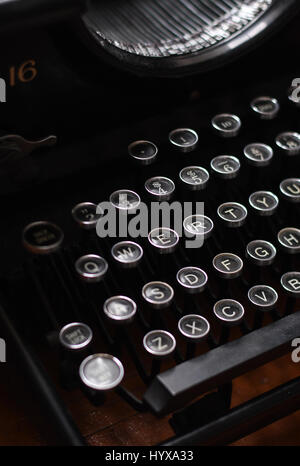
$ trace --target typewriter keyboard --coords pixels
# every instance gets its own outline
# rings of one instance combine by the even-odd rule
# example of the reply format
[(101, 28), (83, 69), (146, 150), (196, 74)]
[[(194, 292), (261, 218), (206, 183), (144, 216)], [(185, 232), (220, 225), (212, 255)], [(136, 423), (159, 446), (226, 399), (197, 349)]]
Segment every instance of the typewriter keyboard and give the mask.
[[(38, 349), (50, 355), (52, 373), (59, 374), (60, 385), (67, 391), (81, 390), (83, 396), (96, 406), (101, 406), (114, 390), (136, 410), (150, 410), (160, 416), (182, 408), (207, 392), (230, 383), (233, 378), (288, 351), (293, 338), (300, 336), (299, 298), (300, 294), (300, 109), (281, 89), (275, 96), (254, 95), (239, 108), (212, 105), (212, 112), (200, 117), (201, 103), (193, 104), (193, 125), (190, 117), (184, 122), (183, 113), (177, 120), (170, 117), (169, 130), (161, 134), (159, 127), (152, 130), (152, 139), (138, 131), (136, 139), (129, 139), (122, 153), (111, 162), (101, 163), (101, 146), (98, 166), (82, 171), (72, 183), (64, 180), (42, 188), (39, 199), (29, 192), (21, 203), (23, 225), (17, 231), (24, 249), (24, 263), (9, 278), (8, 296), (16, 305), (13, 312), (19, 327)], [(116, 214), (115, 231), (106, 237), (99, 237), (99, 224), (105, 215), (104, 201)], [(176, 210), (166, 225), (163, 213), (153, 225), (153, 203), (190, 207), (190, 211)], [(147, 234), (131, 236), (121, 224), (125, 217), (140, 232), (143, 221), (148, 220)], [(132, 379), (139, 380), (139, 390), (132, 389)], [(205, 210), (198, 212), (198, 205), (203, 205)], [(143, 210), (143, 217), (136, 217)]]

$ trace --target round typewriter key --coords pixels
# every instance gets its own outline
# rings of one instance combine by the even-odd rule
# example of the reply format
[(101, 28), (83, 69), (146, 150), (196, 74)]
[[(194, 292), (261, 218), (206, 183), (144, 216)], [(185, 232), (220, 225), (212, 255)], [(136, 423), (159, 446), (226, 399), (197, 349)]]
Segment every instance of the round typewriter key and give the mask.
[(125, 296), (113, 296), (106, 300), (103, 307), (104, 312), (108, 318), (116, 322), (121, 323), (130, 323), (133, 319), (136, 313), (137, 307), (135, 302), (131, 299)]
[(23, 243), (26, 249), (35, 254), (48, 254), (52, 253), (56, 251), (61, 247), (64, 237), (62, 230), (56, 225), (52, 223), (45, 221), (40, 221), (29, 224), (23, 231)]
[(230, 299), (223, 299), (215, 303), (213, 310), (216, 317), (220, 320), (226, 325), (230, 326), (240, 324), (244, 317), (244, 307), (237, 301)]
[(251, 109), (258, 115), (260, 119), (266, 120), (270, 120), (275, 118), (280, 110), (280, 106), (278, 100), (274, 98), (265, 96), (261, 96), (263, 97), (258, 97), (253, 100), (250, 105), (251, 105)]
[(75, 264), (75, 268), (77, 272), (81, 279), (87, 282), (98, 282), (102, 280), (106, 273), (108, 268), (108, 265), (105, 259), (97, 255), (91, 254), (80, 257)]
[(291, 296), (296, 298), (300, 298), (300, 272), (292, 271), (293, 272), (288, 272), (283, 275), (282, 276), (280, 281), (282, 286), (287, 293)]
[(81, 364), (79, 370), (79, 374), (82, 382), (88, 387), (100, 391), (111, 390), (120, 384), (124, 375), (124, 369), (122, 363), (115, 357), (108, 354), (100, 353), (91, 355), (84, 359)]
[(141, 200), (138, 194), (133, 191), (124, 189), (123, 190), (119, 190), (112, 193), (110, 197), (110, 201), (113, 206), (121, 211), (124, 211), (129, 212), (138, 208), (140, 204)]
[(189, 234), (187, 235), (203, 236), (204, 239), (208, 238), (211, 234), (213, 230), (214, 226), (213, 221), (208, 217), (203, 215), (197, 214), (186, 217), (184, 220), (183, 225), (185, 232)]
[(249, 203), (251, 207), (255, 210), (255, 212), (262, 216), (270, 216), (274, 214), (278, 206), (279, 201), (277, 196), (271, 192), (267, 191), (258, 191), (251, 194), (249, 198)]
[(262, 167), (266, 166), (270, 164), (273, 157), (273, 149), (269, 146), (265, 144), (259, 143), (252, 143), (247, 145), (244, 149), (244, 154), (250, 164), (254, 166)]
[(262, 311), (268, 311), (274, 309), (277, 303), (278, 299), (278, 295), (276, 291), (272, 287), (265, 285), (256, 285), (251, 288), (248, 292), (248, 298), (252, 305), (258, 309)]
[(148, 165), (154, 162), (157, 156), (158, 150), (157, 146), (153, 143), (145, 140), (139, 140), (141, 141), (136, 141), (132, 143), (128, 147), (128, 152), (131, 157), (138, 162), (143, 165)]
[(177, 233), (173, 230), (169, 228), (165, 228), (161, 227), (162, 228), (156, 228), (151, 231), (148, 236), (148, 239), (151, 245), (155, 247), (160, 254), (166, 254), (171, 253), (175, 250), (177, 246), (179, 241), (179, 237)]
[(145, 183), (145, 188), (147, 192), (158, 200), (165, 200), (163, 201), (169, 200), (172, 196), (175, 190), (175, 186), (174, 182), (170, 179), (165, 177), (159, 176), (148, 179)]
[(198, 141), (198, 134), (194, 130), (187, 128), (179, 128), (174, 130), (169, 133), (169, 140), (170, 142), (174, 147), (182, 152), (188, 152), (194, 150), (197, 145)]
[(223, 137), (227, 138), (229, 137), (233, 137), (237, 136), (240, 130), (241, 126), (241, 121), (239, 117), (235, 115), (231, 114), (227, 114), (223, 113), (225, 114), (220, 114), (215, 116), (212, 120), (212, 126), (217, 133), (218, 134)]
[(213, 262), (213, 266), (218, 273), (220, 275), (225, 278), (231, 279), (239, 277), (241, 275), (243, 268), (243, 263), (242, 259), (238, 256), (234, 254), (228, 253), (221, 253), (214, 257)]
[(287, 155), (290, 156), (298, 155), (300, 152), (300, 134), (296, 132), (283, 132), (277, 136), (275, 141), (277, 146)]
[(173, 353), (176, 347), (176, 341), (173, 335), (167, 331), (161, 330), (153, 330), (146, 334), (143, 339), (143, 344), (146, 351), (152, 355), (156, 357), (164, 357), (169, 355)]
[(285, 198), (286, 199), (291, 202), (296, 203), (300, 202), (300, 178), (291, 178), (283, 180), (280, 184), (280, 189), (281, 193)]
[(206, 338), (210, 331), (210, 325), (208, 321), (203, 317), (199, 315), (195, 314), (191, 314), (182, 317), (178, 323), (178, 328), (181, 334), (187, 339), (196, 341), (198, 340), (202, 340)]
[(260, 266), (264, 266), (272, 264), (276, 256), (277, 251), (275, 247), (269, 242), (262, 240), (255, 240), (247, 244), (246, 250), (246, 256), (250, 259), (256, 264)]
[(92, 339), (93, 335), (91, 328), (87, 325), (82, 323), (75, 322), (65, 325), (60, 331), (59, 336), (59, 340), (61, 344), (66, 348), (70, 350), (77, 350), (82, 349), (88, 346)]
[(209, 174), (206, 169), (198, 166), (190, 166), (184, 168), (180, 171), (179, 176), (181, 181), (188, 189), (196, 191), (197, 190), (201, 190), (205, 189), (209, 180)]
[(89, 202), (84, 202), (76, 205), (72, 210), (72, 215), (77, 224), (81, 227), (88, 230), (96, 227), (97, 221), (103, 216), (103, 211), (99, 210), (97, 211), (97, 205), (93, 203)]
[(295, 254), (300, 252), (300, 229), (292, 227), (288, 227), (283, 229), (278, 233), (277, 237), (280, 244), (285, 250), (287, 252), (291, 254)]
[(192, 294), (194, 293), (198, 293), (204, 290), (208, 280), (207, 274), (201, 269), (197, 267), (188, 266), (181, 269), (177, 272), (176, 278), (178, 283), (188, 292)]
[(130, 241), (124, 241), (117, 243), (112, 247), (111, 252), (112, 256), (119, 264), (125, 268), (132, 268), (137, 266), (140, 262), (143, 256), (143, 251), (142, 247), (138, 244), (134, 242)]
[(170, 306), (174, 296), (174, 292), (172, 287), (168, 284), (164, 282), (158, 281), (154, 281), (148, 283), (143, 286), (142, 291), (142, 296), (151, 307), (158, 309), (162, 309)]
[(247, 209), (241, 204), (234, 202), (229, 202), (221, 204), (218, 208), (217, 212), (220, 218), (225, 221), (228, 227), (233, 227), (233, 228), (242, 226), (244, 224), (247, 217)]
[(227, 155), (221, 155), (223, 156), (218, 156), (212, 159), (210, 163), (211, 168), (216, 175), (221, 178), (226, 179), (231, 179), (236, 178), (239, 172), (241, 166), (239, 159), (233, 156)]

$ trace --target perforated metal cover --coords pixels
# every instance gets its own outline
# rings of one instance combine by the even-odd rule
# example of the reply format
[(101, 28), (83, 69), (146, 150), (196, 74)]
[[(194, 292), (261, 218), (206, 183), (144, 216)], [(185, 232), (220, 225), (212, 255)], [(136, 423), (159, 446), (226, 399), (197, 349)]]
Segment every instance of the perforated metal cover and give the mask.
[[(83, 19), (89, 31), (103, 49), (120, 60), (122, 64), (141, 68), (146, 67), (148, 72), (154, 70), (159, 74), (176, 69), (180, 73), (179, 68), (186, 67), (190, 68), (195, 65), (204, 64), (222, 55), (222, 60), (226, 59), (224, 52), (230, 56), (233, 50), (237, 49), (261, 35), (276, 22), (283, 22), (283, 13), (290, 9), (296, 8), (294, 0), (288, 0), (284, 2), (276, 0), (146, 0), (110, 0), (106, 1), (92, 0), (89, 4), (89, 8)], [(206, 54), (208, 52), (226, 44), (226, 48), (212, 57)]]

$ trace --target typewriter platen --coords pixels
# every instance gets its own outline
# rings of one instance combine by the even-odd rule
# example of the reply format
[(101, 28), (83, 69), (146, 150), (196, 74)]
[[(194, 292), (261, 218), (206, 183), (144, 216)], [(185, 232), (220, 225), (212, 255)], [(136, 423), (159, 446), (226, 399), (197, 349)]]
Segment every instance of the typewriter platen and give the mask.
[[(299, 297), (300, 277), (299, 257), (300, 141), (298, 86), (299, 67), (294, 54), (299, 16), (294, 2), (258, 1), (175, 2), (178, 14), (169, 16), (170, 0), (161, 12), (158, 2), (136, 10), (138, 2), (128, 2), (129, 11), (123, 10), (124, 2), (91, 2), (87, 9), (83, 3), (70, 1), (62, 9), (52, 1), (42, 9), (25, 7), (10, 25), (11, 10), (3, 11), (5, 55), (1, 71), (6, 84), (6, 102), (1, 102), (1, 187), (2, 203), (1, 256), (1, 336), (7, 343), (7, 363), (11, 357), (22, 367), (47, 419), (54, 424), (60, 444), (85, 444), (79, 429), (82, 425), (93, 444), (93, 431), (87, 428), (91, 416), (109, 416), (112, 404), (118, 403), (124, 415), (141, 421), (148, 416), (169, 421), (172, 439), (160, 438), (163, 445), (227, 444), (300, 408), (298, 378), (231, 410), (232, 379), (294, 350), (300, 335)], [(147, 207), (147, 216), (154, 201), (191, 206), (189, 213), (183, 211), (178, 232), (178, 210), (169, 225), (153, 224), (143, 236), (118, 235), (118, 221), (115, 235), (99, 238), (101, 216), (105, 215), (100, 203), (107, 201), (117, 213), (126, 212), (134, 225), (134, 208)], [(81, 403), (79, 428), (70, 418), (66, 405), (72, 413), (72, 404)], [(160, 33), (164, 38), (156, 49), (149, 38)], [(186, 241), (205, 240), (200, 248), (188, 248)], [(198, 202), (204, 203), (204, 212), (195, 211)], [(129, 28), (130, 14), (137, 19)], [(298, 367), (290, 357), (290, 367)]]

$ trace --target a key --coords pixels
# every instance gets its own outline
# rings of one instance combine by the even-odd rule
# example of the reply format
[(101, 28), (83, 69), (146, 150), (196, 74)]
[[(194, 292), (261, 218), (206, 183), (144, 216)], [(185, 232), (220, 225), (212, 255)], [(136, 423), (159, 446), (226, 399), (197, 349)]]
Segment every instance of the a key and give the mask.
[(183, 287), (186, 292), (192, 294), (197, 294), (202, 292), (205, 288), (207, 284), (208, 278), (206, 273), (201, 269), (197, 267), (188, 266), (181, 269), (177, 272), (176, 277), (177, 281), (181, 287)]
[(288, 297), (286, 304), (285, 314), (289, 314), (293, 312), (295, 308), (297, 300), (299, 300), (300, 296), (300, 271), (291, 271), (282, 275), (280, 281), (282, 287)]
[(210, 258), (214, 255), (214, 251), (215, 247), (214, 243), (214, 239), (212, 235), (214, 228), (214, 224), (210, 217), (203, 215), (199, 214), (195, 214), (189, 216), (184, 219), (183, 223), (183, 227), (184, 233), (187, 239), (186, 242), (191, 242), (191, 247), (187, 247), (186, 250), (191, 259), (197, 257), (201, 254), (202, 260), (205, 260), (205, 257)]
[(78, 258), (75, 264), (75, 268), (78, 275), (83, 281), (88, 282), (100, 282), (105, 276), (108, 269), (108, 265), (105, 259), (100, 256), (93, 254), (89, 254)]
[(241, 164), (238, 158), (230, 155), (222, 155), (214, 158), (210, 161), (211, 172), (214, 179), (214, 183), (217, 183), (218, 189), (211, 196), (209, 202), (215, 204), (213, 205), (218, 205), (223, 202), (225, 194), (228, 200), (234, 200), (240, 198), (243, 190), (238, 182), (239, 178), (238, 175), (240, 174)]
[(300, 178), (291, 178), (283, 180), (280, 184), (280, 190), (281, 194), (288, 202), (295, 203), (300, 203)]
[[(255, 285), (249, 289), (248, 293), (248, 297), (249, 301), (255, 310), (253, 329), (256, 329), (262, 326), (264, 317), (264, 313), (272, 311), (276, 308), (278, 300), (278, 295), (274, 288), (266, 285)], [(274, 311), (272, 316), (275, 316)]]
[(210, 165), (211, 169), (216, 176), (222, 179), (228, 180), (233, 179), (237, 177), (240, 171), (241, 164), (238, 158), (231, 155), (222, 155), (216, 157), (211, 160)]
[(137, 267), (140, 263), (143, 257), (143, 248), (138, 244), (134, 242), (130, 241), (123, 241), (117, 243), (112, 247), (111, 252), (113, 259), (123, 268), (133, 268)]
[(176, 348), (176, 340), (174, 336), (169, 332), (164, 330), (152, 330), (145, 335), (143, 339), (143, 346), (147, 353), (151, 355), (152, 359), (151, 375), (149, 376), (152, 378), (159, 373), (161, 365), (161, 360), (166, 358), (173, 354)]
[(217, 213), (219, 220), (220, 218), (219, 224), (221, 222), (225, 227), (229, 228), (233, 231), (225, 234), (222, 240), (222, 245), (228, 250), (233, 250), (234, 252), (238, 252), (242, 249), (244, 249), (249, 233), (249, 229), (244, 226), (248, 216), (248, 212), (246, 207), (240, 203), (234, 202), (227, 202), (220, 205), (217, 209)]
[[(161, 227), (153, 229), (148, 235), (148, 241), (151, 246), (152, 251), (151, 252), (152, 257), (159, 272), (159, 278), (163, 280), (167, 280), (171, 273), (173, 267), (177, 268), (180, 267), (180, 259), (176, 251), (179, 245), (179, 236), (176, 231), (170, 228)], [(156, 254), (154, 256), (152, 253), (153, 250)]]
[(89, 202), (84, 202), (76, 205), (72, 210), (72, 214), (73, 218), (78, 225), (82, 228), (88, 230), (94, 230), (98, 221), (103, 215), (103, 211), (100, 210), (96, 204)]
[(197, 132), (191, 129), (187, 128), (179, 128), (174, 130), (169, 133), (169, 140), (172, 146), (176, 149), (184, 153), (192, 151), (197, 147), (198, 141), (198, 136)]
[(184, 168), (180, 171), (179, 176), (183, 186), (192, 191), (198, 191), (206, 189), (209, 179), (209, 174), (207, 170), (199, 166), (189, 166)]
[(277, 252), (275, 247), (271, 243), (264, 240), (254, 240), (247, 244), (246, 252), (246, 256), (255, 264), (262, 267), (270, 265), (274, 262)]
[(56, 225), (52, 223), (45, 221), (40, 221), (29, 224), (23, 231), (23, 243), (26, 249), (32, 253), (37, 254), (50, 254), (59, 250), (63, 242), (64, 235), (61, 229)]
[(162, 309), (166, 308), (170, 306), (173, 300), (174, 294), (173, 288), (167, 283), (159, 281), (153, 281), (145, 284), (142, 290), (142, 295), (145, 300), (150, 307), (154, 309)]
[(60, 330), (59, 337), (59, 341), (61, 345), (69, 351), (73, 352), (77, 352), (87, 348), (90, 344), (92, 340), (93, 336), (92, 329), (88, 325), (83, 323), (74, 322), (66, 325)]
[(300, 296), (300, 272), (296, 271), (292, 271), (286, 273), (282, 276), (280, 281), (282, 286), (287, 293), (288, 294), (293, 297), (298, 299)]
[(170, 179), (162, 176), (157, 176), (147, 180), (145, 183), (145, 188), (147, 192), (153, 200), (161, 201), (165, 201), (170, 200), (173, 195), (175, 190), (175, 186), (174, 182)]
[(174, 337), (171, 333), (164, 330), (154, 330), (147, 333), (144, 337), (143, 341), (143, 345), (146, 351), (152, 355), (159, 358), (164, 358), (172, 354), (175, 349), (176, 345), (176, 341)]
[(227, 342), (229, 338), (230, 334), (230, 328), (234, 326), (239, 326), (243, 321), (245, 313), (244, 308), (241, 303), (235, 300), (231, 299), (222, 299), (215, 303), (213, 310), (215, 316), (221, 325), (221, 333), (219, 339), (219, 344), (223, 344)]
[(182, 317), (178, 322), (178, 329), (181, 334), (187, 341), (186, 356), (186, 360), (194, 357), (196, 350), (196, 345), (201, 342), (204, 342), (207, 338), (210, 332), (210, 325), (208, 321), (203, 317), (199, 315), (195, 314), (189, 314)]
[(276, 195), (269, 191), (256, 191), (249, 196), (249, 203), (255, 213), (260, 216), (273, 216), (277, 209), (279, 204), (279, 200)]
[(234, 254), (230, 253), (221, 253), (214, 257), (213, 262), (213, 267), (220, 277), (227, 279), (233, 279), (239, 277), (242, 273), (243, 267), (243, 263), (242, 259), (238, 256)]
[(104, 313), (108, 319), (112, 322), (116, 324), (122, 324), (120, 325), (128, 324), (132, 322), (136, 314), (137, 308), (136, 303), (130, 298), (126, 296), (118, 295), (119, 296), (114, 296), (107, 299), (103, 305), (103, 309)]
[(283, 153), (288, 156), (294, 156), (299, 154), (300, 152), (300, 134), (296, 132), (290, 132), (292, 131), (288, 132), (285, 132), (281, 133), (276, 137), (275, 142), (277, 146), (282, 152)]
[[(60, 326), (71, 320), (79, 318), (78, 309), (78, 303), (74, 295), (74, 284), (72, 276), (65, 259), (62, 249), (64, 235), (60, 227), (50, 222), (44, 221), (40, 221), (29, 224), (23, 231), (23, 244), (28, 251), (35, 255), (39, 256), (38, 262), (42, 267), (38, 274), (35, 268), (35, 262), (30, 259), (28, 264), (29, 274), (35, 285), (37, 291), (45, 307), (47, 315), (54, 326)], [(47, 291), (50, 287), (56, 290), (57, 300), (53, 299), (47, 295)], [(55, 301), (55, 305), (51, 304)]]
[(291, 227), (287, 227), (279, 231), (277, 237), (278, 241), (284, 250), (285, 251), (289, 254), (296, 254), (300, 252), (300, 229)]
[(134, 211), (139, 207), (141, 200), (139, 195), (135, 192), (131, 190), (123, 189), (113, 192), (110, 196), (110, 201), (113, 206), (117, 209), (122, 212), (123, 211), (129, 213), (133, 212)]
[(188, 404), (195, 398), (216, 388), (221, 384), (226, 384), (236, 377), (269, 362), (274, 360), (274, 354), (278, 357), (291, 352), (291, 341), (300, 336), (300, 323), (299, 318), (300, 312), (290, 315), (221, 346), (215, 348), (164, 372), (154, 379), (144, 395), (144, 400), (157, 415), (167, 414), (179, 409), (184, 405)]
[[(176, 309), (173, 304), (174, 295), (174, 291), (172, 287), (168, 283), (160, 281), (152, 281), (144, 285), (142, 289), (142, 296), (149, 309), (150, 313), (150, 323), (152, 327), (156, 327), (167, 328), (168, 325), (165, 316), (171, 317), (173, 313), (176, 316)], [(163, 313), (156, 311), (160, 311), (164, 309)]]
[[(250, 217), (249, 219), (252, 231), (255, 231), (255, 235), (260, 236), (270, 233), (273, 235), (282, 223), (280, 216), (277, 213), (279, 205), (279, 200), (276, 195), (269, 191), (256, 191), (250, 195), (248, 200), (251, 208)], [(264, 219), (259, 218), (264, 216)]]
[(218, 207), (217, 212), (218, 216), (223, 220), (228, 227), (233, 228), (237, 228), (242, 226), (245, 222), (247, 218), (248, 213), (246, 207), (239, 203), (235, 202), (227, 202), (222, 204)]
[(158, 150), (157, 146), (153, 142), (142, 140), (138, 140), (140, 141), (135, 141), (128, 146), (128, 152), (131, 158), (138, 163), (142, 165), (149, 165), (153, 163), (157, 158)]
[(187, 217), (184, 219), (183, 226), (185, 232), (187, 236), (192, 237), (196, 237), (204, 240), (210, 237), (214, 228), (214, 224), (212, 220), (208, 217), (200, 214), (196, 214)]
[(85, 392), (92, 402), (97, 405), (102, 404), (104, 400), (104, 393), (117, 387), (122, 382), (124, 375), (124, 367), (120, 360), (113, 356), (105, 353), (96, 353), (85, 358), (80, 365), (79, 370), (79, 375)]
[(199, 315), (195, 314), (189, 314), (182, 317), (178, 322), (178, 329), (183, 336), (189, 340), (196, 341), (203, 341), (208, 335), (210, 331), (210, 325), (208, 321), (203, 317)]
[[(220, 253), (214, 257), (212, 262), (214, 271), (215, 271), (217, 276), (223, 280), (217, 280), (217, 286), (219, 291), (218, 296), (223, 295), (232, 297), (234, 294), (234, 284), (228, 282), (237, 279), (241, 276), (243, 269), (243, 263), (242, 259), (238, 256), (234, 254), (230, 253)], [(242, 284), (239, 283), (238, 290)]]
[(231, 114), (223, 113), (224, 114), (219, 114), (213, 117), (211, 123), (214, 130), (219, 136), (226, 138), (236, 137), (241, 129), (241, 121), (239, 117), (235, 115)]
[(269, 145), (261, 143), (252, 143), (245, 146), (244, 151), (244, 155), (248, 163), (253, 166), (258, 167), (264, 167), (268, 166), (271, 162), (274, 154), (273, 149)]
[(178, 234), (173, 230), (169, 228), (155, 228), (149, 233), (148, 238), (149, 242), (156, 250), (160, 254), (169, 254), (173, 252), (178, 246), (179, 238)]
[[(210, 288), (207, 289), (208, 278), (206, 272), (198, 267), (192, 266), (187, 266), (179, 270), (176, 275), (176, 279), (181, 291), (183, 291), (183, 312), (185, 309), (196, 308), (198, 313), (203, 312), (202, 305), (208, 303), (212, 304), (213, 299)], [(201, 300), (199, 300), (199, 294), (203, 295)]]
[(263, 240), (253, 240), (247, 244), (246, 249), (246, 257), (249, 262), (246, 268), (246, 280), (250, 283), (254, 284), (258, 282), (264, 283), (267, 279), (266, 275), (268, 271), (272, 272), (269, 267), (274, 263), (277, 255), (277, 251), (273, 244), (267, 241)]
[(77, 322), (73, 322), (64, 326), (59, 332), (60, 354), (59, 370), (60, 380), (65, 389), (72, 389), (78, 386), (78, 366), (82, 359), (87, 355), (87, 351), (89, 351), (93, 337), (92, 329), (86, 324)]
[(278, 114), (280, 107), (278, 100), (275, 98), (266, 96), (262, 96), (254, 99), (252, 101), (250, 105), (252, 110), (260, 119), (265, 120), (271, 120), (275, 118)]

